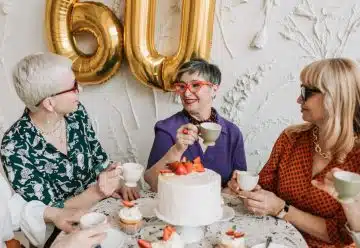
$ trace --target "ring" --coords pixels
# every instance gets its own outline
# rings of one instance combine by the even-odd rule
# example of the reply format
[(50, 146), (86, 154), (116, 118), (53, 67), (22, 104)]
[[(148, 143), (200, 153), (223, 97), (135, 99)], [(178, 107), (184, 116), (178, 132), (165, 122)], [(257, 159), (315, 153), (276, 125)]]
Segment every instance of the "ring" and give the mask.
[(185, 128), (186, 129), (183, 129), (182, 133), (184, 134), (188, 134), (189, 132), (189, 130)]

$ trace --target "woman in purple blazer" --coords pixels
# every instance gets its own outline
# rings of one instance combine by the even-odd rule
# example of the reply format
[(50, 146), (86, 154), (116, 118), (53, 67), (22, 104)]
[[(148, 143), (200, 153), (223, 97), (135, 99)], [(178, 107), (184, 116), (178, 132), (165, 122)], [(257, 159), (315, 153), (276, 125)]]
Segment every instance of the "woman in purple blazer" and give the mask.
[[(154, 191), (157, 191), (157, 178), (160, 170), (166, 169), (166, 164), (172, 162), (179, 161), (185, 156), (188, 160), (192, 160), (199, 156), (205, 168), (213, 170), (221, 175), (223, 187), (229, 181), (234, 170), (247, 170), (244, 148), (244, 144), (242, 134), (237, 126), (220, 116), (218, 112), (212, 107), (215, 96), (221, 81), (221, 72), (217, 66), (201, 59), (194, 59), (185, 63), (179, 68), (174, 86), (181, 99), (183, 110), (164, 120), (157, 122), (155, 126), (155, 137), (148, 161), (148, 165), (144, 177)], [(216, 142), (215, 146), (210, 146), (204, 151), (201, 138), (199, 139), (197, 126), (203, 122), (214, 122), (222, 126), (221, 134)]]

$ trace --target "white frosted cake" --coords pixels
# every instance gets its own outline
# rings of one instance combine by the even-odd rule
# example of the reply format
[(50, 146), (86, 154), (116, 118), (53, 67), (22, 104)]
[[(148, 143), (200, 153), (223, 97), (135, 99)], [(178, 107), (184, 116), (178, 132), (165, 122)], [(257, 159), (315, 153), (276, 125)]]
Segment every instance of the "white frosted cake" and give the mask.
[(171, 224), (185, 226), (201, 226), (211, 224), (219, 220), (222, 216), (221, 181), (221, 176), (217, 173), (206, 168), (204, 172), (193, 172), (187, 175), (165, 174), (160, 174), (158, 178), (158, 196), (159, 200), (157, 210), (158, 217)]

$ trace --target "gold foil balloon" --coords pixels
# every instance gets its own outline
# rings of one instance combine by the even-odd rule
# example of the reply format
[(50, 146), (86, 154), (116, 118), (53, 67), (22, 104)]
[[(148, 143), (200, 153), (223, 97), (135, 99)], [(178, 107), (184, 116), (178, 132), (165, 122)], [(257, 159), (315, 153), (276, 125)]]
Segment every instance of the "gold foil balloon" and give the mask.
[(210, 55), (212, 39), (215, 6), (216, 0), (182, 0), (182, 10), (180, 38), (179, 46), (177, 52), (172, 56), (164, 56), (158, 53), (155, 47), (154, 40), (155, 17), (156, 11), (156, 0), (126, 0), (124, 32), (125, 36), (125, 52), (131, 69), (136, 78), (148, 86), (164, 89), (165, 91), (171, 90), (171, 85), (177, 70), (181, 64), (194, 57), (208, 59)]
[[(108, 7), (100, 3), (92, 2), (78, 2), (78, 0), (47, 0), (46, 11), (46, 34), (49, 48), (53, 52), (70, 58), (73, 62), (73, 70), (79, 82), (85, 84), (98, 84), (106, 81), (116, 73), (120, 66), (123, 55), (123, 34), (121, 26), (117, 18)], [(92, 54), (88, 55), (79, 50), (74, 39), (74, 35), (80, 32), (86, 32), (91, 34), (97, 39), (97, 50)]]

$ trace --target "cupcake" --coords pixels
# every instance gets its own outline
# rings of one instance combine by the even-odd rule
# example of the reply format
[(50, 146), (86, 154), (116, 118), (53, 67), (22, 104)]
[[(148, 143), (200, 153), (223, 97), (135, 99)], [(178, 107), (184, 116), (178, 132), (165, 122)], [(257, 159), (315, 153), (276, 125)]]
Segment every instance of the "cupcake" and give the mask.
[(141, 228), (143, 224), (142, 217), (142, 215), (139, 209), (135, 204), (135, 203), (127, 201), (123, 201), (123, 203), (124, 207), (119, 211), (120, 227), (125, 233), (132, 235), (137, 233)]
[(245, 248), (245, 234), (236, 230), (236, 226), (233, 226), (231, 230), (230, 228), (224, 235), (223, 234), (220, 240), (219, 245), (218, 247), (225, 248)]

